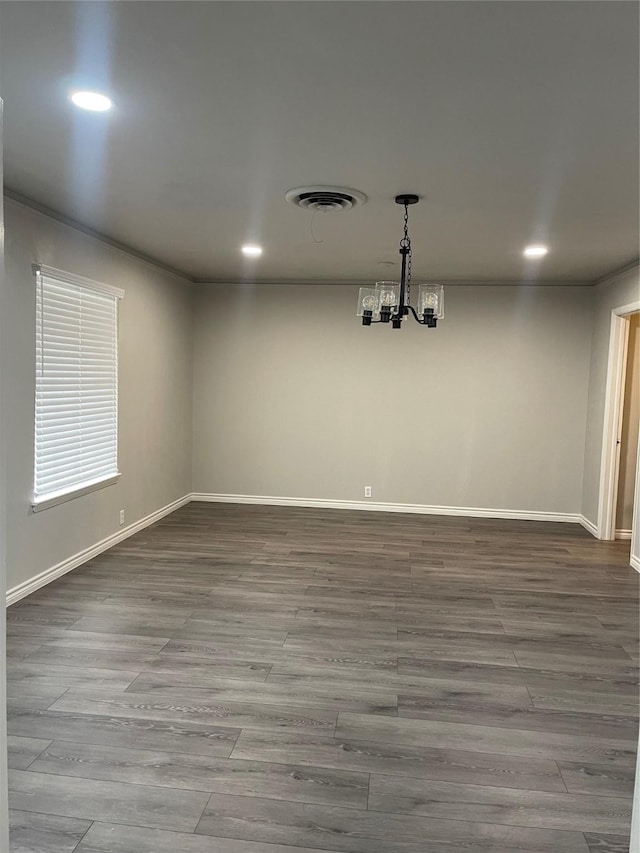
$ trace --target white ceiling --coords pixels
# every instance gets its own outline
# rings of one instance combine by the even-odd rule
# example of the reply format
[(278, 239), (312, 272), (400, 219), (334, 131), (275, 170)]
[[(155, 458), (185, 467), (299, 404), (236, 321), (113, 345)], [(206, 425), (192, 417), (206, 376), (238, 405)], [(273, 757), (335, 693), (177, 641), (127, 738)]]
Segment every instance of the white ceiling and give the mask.
[[(397, 2), (48, 2), (0, 2), (0, 93), (5, 100), (5, 180), (7, 187), (200, 280), (353, 280), (393, 277), (396, 262), (402, 210), (392, 202), (396, 192), (418, 192), (424, 199), (411, 213), (415, 276), (435, 280), (511, 281), (516, 280), (591, 281), (638, 258), (638, 4), (634, 2)], [(367, 193), (368, 204), (349, 212), (316, 215), (311, 231), (311, 213), (287, 205), (283, 194), (292, 187), (316, 183), (346, 185)], [(69, 88), (97, 88), (111, 95), (117, 107), (109, 114), (81, 113), (66, 100)], [(543, 262), (523, 262), (522, 247), (533, 241), (548, 242), (551, 251)], [(262, 242), (266, 251), (258, 262), (243, 260), (238, 247), (248, 241)]]

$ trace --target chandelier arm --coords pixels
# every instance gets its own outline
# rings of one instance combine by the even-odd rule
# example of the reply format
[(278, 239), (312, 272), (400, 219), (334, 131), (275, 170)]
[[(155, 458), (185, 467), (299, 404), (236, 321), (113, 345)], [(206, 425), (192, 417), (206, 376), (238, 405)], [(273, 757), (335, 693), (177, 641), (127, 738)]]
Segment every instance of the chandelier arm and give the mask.
[(407, 307), (409, 310), (413, 315), (415, 319), (419, 324), (424, 325), (424, 321), (420, 319), (416, 311), (412, 305), (408, 303)]

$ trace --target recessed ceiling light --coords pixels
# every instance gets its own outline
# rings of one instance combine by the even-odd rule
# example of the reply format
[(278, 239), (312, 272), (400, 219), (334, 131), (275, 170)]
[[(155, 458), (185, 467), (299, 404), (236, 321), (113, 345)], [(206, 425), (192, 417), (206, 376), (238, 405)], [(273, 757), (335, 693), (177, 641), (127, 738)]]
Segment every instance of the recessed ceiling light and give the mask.
[(111, 99), (104, 95), (99, 93), (88, 91), (76, 91), (70, 94), (71, 101), (78, 107), (82, 109), (99, 112), (108, 111), (113, 105)]
[(545, 256), (548, 252), (548, 248), (543, 245), (530, 245), (525, 248), (523, 253), (525, 257), (532, 258), (539, 258)]
[(262, 247), (257, 245), (243, 245), (242, 248), (242, 252), (245, 256), (250, 257), (259, 257), (262, 253)]

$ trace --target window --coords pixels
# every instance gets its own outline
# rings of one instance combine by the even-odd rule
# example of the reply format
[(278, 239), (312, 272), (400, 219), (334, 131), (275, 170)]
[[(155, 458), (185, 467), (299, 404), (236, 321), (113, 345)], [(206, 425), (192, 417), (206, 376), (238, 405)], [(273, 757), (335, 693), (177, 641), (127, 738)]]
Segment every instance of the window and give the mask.
[(36, 284), (36, 366), (34, 510), (39, 510), (115, 481), (119, 475), (117, 464), (118, 346), (118, 303), (123, 294), (120, 290), (45, 266), (35, 266)]

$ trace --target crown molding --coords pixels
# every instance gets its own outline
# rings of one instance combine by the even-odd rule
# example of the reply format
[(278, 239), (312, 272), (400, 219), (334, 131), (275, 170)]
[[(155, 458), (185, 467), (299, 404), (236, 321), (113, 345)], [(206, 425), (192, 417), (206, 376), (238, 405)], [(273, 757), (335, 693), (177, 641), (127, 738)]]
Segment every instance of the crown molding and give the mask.
[[(371, 286), (375, 278), (350, 280), (332, 279), (318, 279), (250, 280), (208, 279), (195, 277), (192, 281), (197, 285), (216, 286), (245, 286), (249, 287), (258, 286), (349, 286), (354, 287)], [(425, 278), (424, 281), (432, 281), (447, 287), (549, 287), (592, 287), (595, 282), (588, 280), (544, 280), (534, 281), (512, 280), (458, 279), (452, 280), (439, 277)]]
[(196, 280), (186, 273), (173, 267), (126, 244), (112, 238), (58, 211), (40, 203), (10, 188), (5, 186), (4, 191), (4, 197), (12, 202), (28, 208), (38, 213), (76, 230), (118, 251), (155, 268), (192, 283)]
[(636, 271), (640, 271), (640, 260), (637, 259), (595, 280), (593, 284), (598, 287), (605, 287), (615, 283), (630, 273)]

